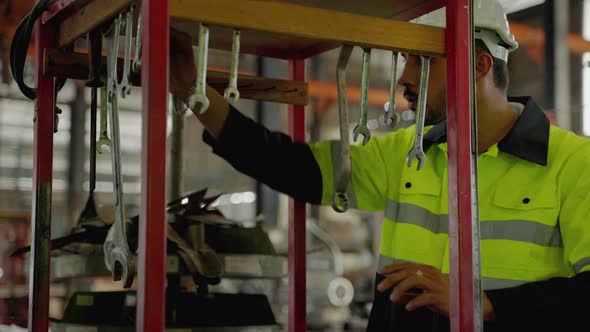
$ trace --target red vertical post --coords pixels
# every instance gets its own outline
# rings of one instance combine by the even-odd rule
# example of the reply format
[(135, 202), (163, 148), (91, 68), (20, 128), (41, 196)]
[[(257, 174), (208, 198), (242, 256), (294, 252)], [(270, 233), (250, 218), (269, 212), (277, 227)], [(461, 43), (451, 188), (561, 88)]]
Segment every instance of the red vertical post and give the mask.
[(448, 156), (449, 188), (449, 229), (451, 292), (451, 331), (472, 332), (481, 324), (477, 322), (476, 305), (480, 298), (480, 294), (476, 294), (476, 285), (474, 277), (476, 272), (474, 259), (478, 245), (474, 246), (472, 218), (478, 215), (472, 203), (475, 198), (471, 189), (475, 182), (472, 173), (471, 105), (473, 97), (471, 93), (472, 76), (471, 55), (471, 38), (469, 0), (448, 0), (446, 12), (447, 92)]
[[(294, 332), (302, 332), (306, 331), (306, 207), (305, 203), (289, 198), (289, 246), (288, 267), (289, 289), (289, 331)], [(305, 107), (301, 106), (289, 105), (289, 132), (292, 138), (296, 141), (305, 141)], [(305, 81), (305, 59), (289, 60), (289, 79), (296, 81)]]
[(143, 14), (142, 73), (142, 152), (141, 209), (139, 229), (139, 244), (136, 331), (164, 331), (165, 325), (166, 245), (165, 185), (166, 151), (166, 132), (168, 97), (169, 10), (168, 0), (143, 0), (142, 5)]
[(29, 331), (38, 332), (47, 332), (49, 327), (50, 254), (51, 214), (52, 194), (53, 137), (54, 123), (55, 91), (55, 81), (53, 77), (46, 77), (43, 73), (43, 55), (45, 48), (55, 47), (56, 38), (56, 30), (54, 25), (46, 24), (37, 21), (35, 28), (35, 74), (37, 98), (35, 102), (34, 127), (33, 188), (31, 235), (31, 247), (29, 285), (29, 300), (28, 323)]

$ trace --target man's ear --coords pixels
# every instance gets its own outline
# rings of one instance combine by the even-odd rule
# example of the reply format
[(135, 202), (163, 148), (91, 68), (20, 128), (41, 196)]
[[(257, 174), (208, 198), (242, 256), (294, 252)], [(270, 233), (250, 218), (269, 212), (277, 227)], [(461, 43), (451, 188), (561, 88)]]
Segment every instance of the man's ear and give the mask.
[(489, 53), (485, 52), (478, 52), (475, 59), (476, 63), (476, 82), (487, 75), (492, 69), (493, 67), (493, 58)]

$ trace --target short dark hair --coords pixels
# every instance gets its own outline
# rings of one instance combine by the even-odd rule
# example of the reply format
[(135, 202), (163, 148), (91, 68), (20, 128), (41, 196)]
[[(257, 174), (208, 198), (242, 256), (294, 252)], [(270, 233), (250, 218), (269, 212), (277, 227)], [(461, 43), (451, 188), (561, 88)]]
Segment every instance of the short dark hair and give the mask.
[[(493, 57), (493, 72), (494, 82), (497, 88), (505, 92), (506, 94), (509, 81), (509, 78), (507, 64), (505, 61)], [(485, 52), (491, 54), (491, 53), (483, 41), (479, 39), (475, 39), (475, 47), (476, 53)]]

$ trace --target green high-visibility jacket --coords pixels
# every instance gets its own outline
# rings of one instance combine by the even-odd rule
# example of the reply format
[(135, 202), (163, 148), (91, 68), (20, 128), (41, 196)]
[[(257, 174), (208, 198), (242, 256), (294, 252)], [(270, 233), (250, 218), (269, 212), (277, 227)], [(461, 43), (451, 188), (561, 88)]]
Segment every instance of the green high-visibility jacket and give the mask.
[[(524, 105), (524, 110), (507, 137), (478, 157), (478, 178), (483, 290), (512, 287), (534, 281), (544, 280), (554, 277), (569, 277), (583, 271), (590, 271), (590, 140), (550, 125), (546, 117), (530, 98), (514, 98), (510, 100)], [(448, 184), (446, 128), (444, 123), (430, 128), (424, 139), (427, 159), (423, 168), (418, 171), (416, 159), (411, 167), (407, 167), (406, 158), (414, 142), (415, 126), (400, 130), (382, 137), (373, 137), (367, 146), (351, 146), (352, 178), (347, 194), (354, 208), (371, 211), (385, 210), (380, 249), (380, 266), (402, 261), (409, 261), (438, 267), (444, 273), (449, 273), (448, 212)], [(309, 145), (323, 174), (322, 204), (330, 204), (341, 162), (339, 142), (322, 142)]]

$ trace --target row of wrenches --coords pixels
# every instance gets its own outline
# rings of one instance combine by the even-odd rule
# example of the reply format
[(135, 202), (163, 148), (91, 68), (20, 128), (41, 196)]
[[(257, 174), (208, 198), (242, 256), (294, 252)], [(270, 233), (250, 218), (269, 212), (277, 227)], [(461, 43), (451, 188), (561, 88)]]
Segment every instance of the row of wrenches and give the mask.
[[(135, 6), (131, 6), (125, 13), (120, 13), (103, 34), (107, 51), (107, 64), (106, 87), (101, 90), (100, 135), (96, 148), (98, 153), (103, 153), (103, 148), (108, 147), (111, 153), (113, 180), (113, 188), (115, 196), (115, 221), (109, 230), (103, 246), (106, 267), (111, 271), (114, 281), (122, 280), (126, 288), (131, 287), (135, 271), (135, 257), (130, 251), (127, 237), (122, 172), (118, 101), (119, 93), (124, 98), (130, 94), (131, 90), (130, 76), (132, 71), (139, 72), (141, 65), (142, 20), (140, 11), (138, 16), (135, 43), (134, 59), (131, 61), (131, 55), (133, 35), (134, 14)], [(117, 67), (119, 50), (119, 38), (123, 28), (125, 32), (125, 43), (123, 68), (121, 81), (119, 83)], [(109, 140), (107, 132), (109, 128), (111, 137)], [(110, 126), (106, 125), (110, 120)]]
[[(339, 153), (341, 161), (335, 184), (335, 188), (332, 198), (332, 208), (338, 212), (346, 212), (350, 206), (348, 191), (352, 174), (350, 141), (349, 137), (348, 104), (346, 89), (346, 68), (353, 50), (353, 45), (345, 45), (341, 48), (337, 64), (337, 82), (340, 137), (340, 149)], [(414, 159), (418, 160), (418, 171), (422, 168), (426, 160), (426, 156), (423, 150), (423, 139), (430, 64), (430, 57), (421, 55), (421, 67), (420, 87), (416, 120), (416, 132), (413, 146), (407, 157), (406, 162), (409, 168)], [(362, 61), (361, 86), (360, 119), (358, 124), (353, 131), (353, 138), (356, 143), (359, 135), (363, 136), (362, 144), (366, 145), (371, 137), (370, 131), (367, 125), (368, 96), (369, 84), (369, 71), (371, 48), (364, 48)], [(398, 56), (397, 52), (392, 52), (391, 73), (391, 80), (389, 101), (386, 105), (386, 112), (384, 116), (384, 123), (393, 128), (399, 121), (399, 116), (395, 111), (395, 95), (397, 84), (397, 60)]]
[[(209, 45), (209, 25), (201, 23), (199, 26), (198, 45), (198, 51), (196, 60), (197, 76), (196, 80), (192, 88), (192, 92), (187, 104), (190, 109), (201, 114), (205, 113), (209, 107), (209, 101), (206, 95), (207, 65), (207, 60)], [(233, 104), (237, 102), (240, 96), (237, 84), (239, 63), (240, 43), (240, 29), (234, 29), (232, 39), (232, 48), (230, 74), (228, 86), (224, 92), (224, 97), (228, 102)]]

